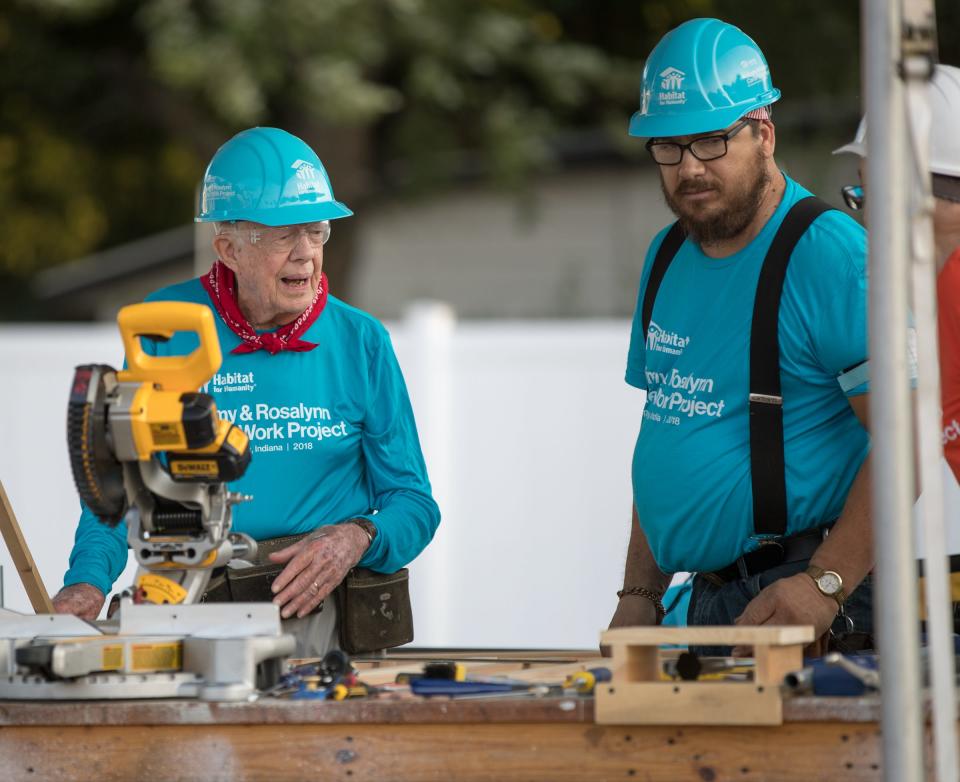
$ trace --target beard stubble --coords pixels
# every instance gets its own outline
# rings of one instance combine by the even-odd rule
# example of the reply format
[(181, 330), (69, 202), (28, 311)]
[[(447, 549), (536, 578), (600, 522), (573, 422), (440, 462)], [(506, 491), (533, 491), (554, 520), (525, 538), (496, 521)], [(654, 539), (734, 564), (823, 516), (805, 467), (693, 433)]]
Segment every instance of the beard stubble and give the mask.
[(684, 231), (700, 245), (708, 245), (733, 238), (745, 230), (755, 218), (770, 180), (762, 154), (758, 154), (756, 159), (757, 165), (748, 172), (749, 179), (744, 182), (735, 183), (733, 187), (699, 178), (685, 181), (676, 187), (676, 196), (714, 189), (719, 191), (727, 201), (720, 210), (702, 217), (698, 216), (695, 209), (683, 208), (680, 198), (675, 198), (668, 192), (661, 175), (660, 182), (665, 202), (678, 219)]

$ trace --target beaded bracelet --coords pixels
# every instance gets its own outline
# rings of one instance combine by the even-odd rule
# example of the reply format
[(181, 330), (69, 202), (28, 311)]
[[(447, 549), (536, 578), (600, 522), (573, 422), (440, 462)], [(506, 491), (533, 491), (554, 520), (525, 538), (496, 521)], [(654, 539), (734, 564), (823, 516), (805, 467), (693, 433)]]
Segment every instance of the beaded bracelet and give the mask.
[(657, 624), (660, 624), (664, 619), (666, 612), (661, 599), (661, 595), (651, 590), (641, 587), (630, 587), (617, 591), (618, 598), (622, 598), (626, 595), (635, 595), (643, 597), (653, 603), (655, 607), (657, 620)]

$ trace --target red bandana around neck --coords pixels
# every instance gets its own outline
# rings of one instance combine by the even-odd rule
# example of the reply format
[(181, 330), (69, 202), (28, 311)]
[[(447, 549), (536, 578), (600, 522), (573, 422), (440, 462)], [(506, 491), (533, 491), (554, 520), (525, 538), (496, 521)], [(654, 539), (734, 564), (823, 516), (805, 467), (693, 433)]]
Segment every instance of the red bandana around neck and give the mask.
[(314, 322), (323, 310), (327, 301), (328, 288), (326, 274), (321, 274), (320, 284), (312, 302), (296, 320), (271, 332), (258, 333), (242, 313), (238, 304), (235, 274), (221, 260), (216, 260), (207, 275), (202, 278), (202, 283), (219, 315), (231, 330), (241, 338), (242, 342), (230, 352), (236, 354), (252, 353), (262, 349), (273, 355), (283, 351), (306, 352), (318, 346), (299, 338)]

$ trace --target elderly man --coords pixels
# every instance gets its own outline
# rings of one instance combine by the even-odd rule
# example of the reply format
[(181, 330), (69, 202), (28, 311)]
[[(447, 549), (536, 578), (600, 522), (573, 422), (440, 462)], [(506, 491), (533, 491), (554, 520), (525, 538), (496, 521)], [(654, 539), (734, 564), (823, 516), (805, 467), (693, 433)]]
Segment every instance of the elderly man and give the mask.
[[(333, 221), (353, 213), (335, 198), (325, 169), (314, 151), (299, 138), (275, 128), (254, 128), (238, 134), (218, 150), (205, 173), (199, 221), (215, 223), (216, 261), (207, 275), (157, 291), (148, 299), (197, 302), (213, 308), (225, 362), (205, 390), (214, 396), (220, 414), (249, 432), (253, 457), (249, 471), (230, 488), (255, 497), (235, 509), (234, 528), (255, 538), (276, 566), (264, 596), (279, 605), (286, 631), (297, 635), (299, 655), (320, 655), (337, 644), (336, 607), (327, 597), (356, 564), (384, 573), (394, 572), (415, 558), (433, 537), (440, 515), (433, 499), (405, 385), (386, 330), (378, 321), (332, 296), (323, 269), (323, 252)], [(62, 589), (53, 601), (56, 610), (94, 619), (128, 559), (124, 525), (109, 529), (84, 509)], [(190, 352), (189, 335), (179, 334), (156, 350), (165, 355)], [(226, 596), (210, 594), (207, 599), (230, 599)]]
[(649, 137), (646, 148), (658, 167), (665, 200), (679, 220), (654, 238), (643, 269), (626, 370), (626, 382), (646, 392), (646, 405), (633, 459), (634, 508), (624, 581), (611, 627), (654, 624), (663, 618), (662, 596), (674, 571), (696, 571), (687, 621), (696, 625), (813, 624), (822, 649), (830, 634), (871, 631), (870, 571), (873, 565), (867, 466), (866, 383), (848, 374), (866, 360), (866, 243), (863, 229), (847, 216), (829, 208), (779, 169), (774, 159), (776, 132), (769, 107), (780, 98), (760, 47), (739, 29), (716, 19), (694, 19), (669, 32), (649, 55), (643, 75), (641, 108), (631, 120), (630, 135)]
[[(934, 199), (933, 228), (938, 279), (939, 333), (943, 420), (942, 438), (945, 456), (956, 478), (960, 481), (960, 135), (956, 132), (960, 124), (960, 67), (939, 64), (935, 66), (929, 93), (932, 123), (930, 169)], [(835, 150), (833, 154), (852, 153), (863, 159), (866, 155), (866, 118), (861, 121), (853, 141)], [(844, 186), (842, 193), (848, 206), (855, 210), (863, 208), (863, 186)], [(864, 173), (861, 161), (861, 182)]]

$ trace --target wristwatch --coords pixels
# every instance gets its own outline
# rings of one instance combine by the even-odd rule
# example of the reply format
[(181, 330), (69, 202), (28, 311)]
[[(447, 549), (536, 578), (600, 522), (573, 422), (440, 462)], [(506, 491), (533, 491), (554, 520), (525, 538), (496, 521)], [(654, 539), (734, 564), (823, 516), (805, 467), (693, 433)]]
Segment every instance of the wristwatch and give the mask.
[(832, 598), (837, 602), (838, 606), (842, 606), (846, 598), (843, 588), (843, 583), (842, 578), (837, 572), (810, 565), (805, 571), (813, 580), (821, 594)]
[(348, 523), (353, 524), (359, 527), (364, 531), (368, 538), (368, 545), (371, 544), (378, 534), (378, 530), (375, 524), (368, 519), (362, 518), (353, 518), (340, 523)]

